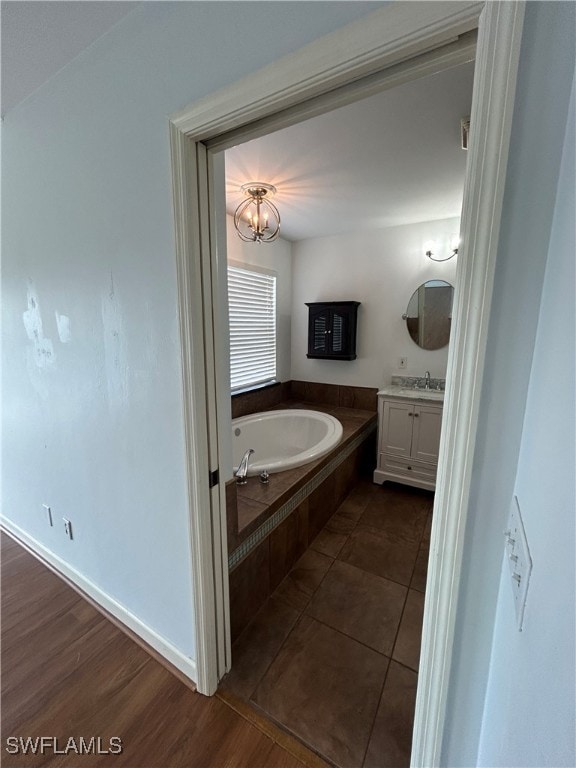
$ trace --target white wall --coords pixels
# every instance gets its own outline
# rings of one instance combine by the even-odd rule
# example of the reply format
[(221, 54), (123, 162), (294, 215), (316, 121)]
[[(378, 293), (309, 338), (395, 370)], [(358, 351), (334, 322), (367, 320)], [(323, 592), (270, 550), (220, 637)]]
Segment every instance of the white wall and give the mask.
[[(3, 516), (132, 614), (187, 658), (195, 658), (194, 625), (182, 420), (181, 381), (167, 115), (376, 7), (374, 3), (147, 2), (140, 5), (5, 118), (2, 128), (3, 256), (3, 396), (4, 400), (2, 508)], [(75, 539), (67, 541), (60, 521), (63, 515), (73, 520)], [(43, 502), (52, 506), (56, 526), (49, 529), (42, 512)]]
[[(410, 298), (419, 285), (429, 279), (442, 279), (455, 285), (456, 258), (442, 263), (431, 261), (425, 254), (425, 241), (436, 240), (448, 246), (451, 235), (459, 233), (459, 218), (453, 218), (344, 235), (306, 240), (294, 243), (293, 250), (292, 359), (292, 379), (371, 387), (379, 387), (389, 382), (392, 374), (422, 376), (427, 369), (433, 377), (445, 377), (448, 347), (433, 351), (422, 350), (411, 338), (401, 314), (405, 313)], [(358, 315), (357, 356), (356, 361), (326, 361), (306, 358), (308, 311), (305, 302), (357, 299), (361, 304)], [(408, 366), (404, 371), (397, 368), (400, 355), (408, 358)]]
[(290, 365), (291, 343), (292, 280), (292, 244), (280, 238), (270, 243), (264, 244), (243, 242), (238, 236), (235, 229), (232, 216), (227, 216), (227, 255), (228, 261), (239, 262), (248, 266), (259, 266), (277, 273), (277, 331), (276, 335), (277, 363), (277, 380), (282, 381), (287, 381), (291, 378)]
[[(553, 536), (571, 538), (553, 522), (564, 523), (565, 514), (553, 504), (573, 488), (573, 476), (565, 476), (546, 508), (534, 509), (540, 497), (528, 500), (527, 455), (521, 459), (521, 504), (526, 505), (529, 544), (535, 549), (534, 576), (537, 584), (531, 596), (530, 633), (507, 650), (501, 647), (515, 631), (503, 632), (503, 625), (514, 621), (505, 583), (499, 598), (504, 542), (503, 533), (513, 496), (524, 428), (525, 442), (521, 450), (536, 449), (554, 460), (568, 436), (547, 430), (537, 435), (542, 444), (537, 448), (535, 418), (547, 418), (544, 413), (556, 399), (564, 401), (560, 389), (569, 388), (568, 356), (573, 352), (567, 327), (550, 328), (549, 295), (545, 299), (540, 345), (562, 343), (559, 359), (554, 351), (546, 361), (556, 367), (544, 372), (542, 350), (532, 364), (547, 256), (563, 235), (560, 217), (551, 236), (561, 157), (574, 70), (575, 5), (571, 3), (528, 2), (526, 8), (510, 155), (497, 262), (477, 439), (475, 447), (469, 515), (455, 629), (454, 660), (447, 700), (447, 720), (441, 764), (449, 767), (478, 765), (481, 727), (484, 720), (483, 765), (529, 766), (529, 755), (543, 755), (550, 745), (546, 732), (554, 708), (567, 728), (570, 712), (557, 710), (567, 703), (561, 679), (544, 681), (544, 667), (559, 650), (567, 663), (567, 648), (558, 646), (558, 638), (566, 628), (566, 618), (543, 608), (544, 601), (568, 607), (575, 597), (568, 563), (560, 561)], [(514, 735), (508, 732), (509, 750), (487, 747), (491, 732), (502, 735), (497, 721), (503, 714), (502, 702), (512, 693), (513, 707), (502, 724), (516, 730)], [(535, 728), (528, 719), (521, 723), (522, 712), (537, 709), (540, 694), (550, 707), (546, 720)], [(537, 407), (533, 400), (550, 374), (556, 384)], [(532, 485), (548, 486), (544, 471), (532, 468)], [(515, 648), (524, 647), (510, 669), (501, 674), (504, 655), (511, 660)], [(568, 272), (557, 277), (573, 290), (573, 275)], [(486, 700), (491, 654), (499, 674), (493, 672)], [(558, 765), (552, 755), (540, 761), (539, 766)], [(567, 431), (574, 425), (567, 410), (563, 429)], [(531, 371), (534, 383), (531, 401), (527, 399)], [(566, 665), (566, 684), (574, 684)], [(538, 622), (549, 621), (548, 627), (534, 628)], [(551, 572), (554, 567), (562, 571), (556, 578)], [(515, 701), (523, 693), (527, 700)], [(574, 557), (572, 536), (570, 558)], [(550, 418), (556, 419), (555, 407)]]
[(522, 633), (516, 630), (508, 563), (503, 563), (478, 764), (485, 766), (576, 766), (575, 649), (576, 607), (575, 536), (575, 390), (575, 314), (574, 299), (576, 242), (574, 229), (575, 193), (575, 107), (573, 90), (551, 236), (514, 493), (518, 497), (533, 563)]

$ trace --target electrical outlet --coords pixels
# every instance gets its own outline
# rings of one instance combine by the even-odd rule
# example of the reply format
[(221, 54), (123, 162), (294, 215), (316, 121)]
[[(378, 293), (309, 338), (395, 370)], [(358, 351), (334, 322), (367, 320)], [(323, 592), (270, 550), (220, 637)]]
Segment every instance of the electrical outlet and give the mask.
[(52, 516), (51, 509), (49, 505), (43, 504), (42, 506), (44, 510), (45, 516), (48, 523), (52, 528), (53, 525), (53, 521)]
[(73, 540), (72, 524), (71, 523), (68, 519), (64, 518), (63, 519), (65, 532), (67, 536), (70, 540)]
[(399, 357), (398, 362), (398, 368), (401, 369), (406, 369), (407, 367), (407, 357)]

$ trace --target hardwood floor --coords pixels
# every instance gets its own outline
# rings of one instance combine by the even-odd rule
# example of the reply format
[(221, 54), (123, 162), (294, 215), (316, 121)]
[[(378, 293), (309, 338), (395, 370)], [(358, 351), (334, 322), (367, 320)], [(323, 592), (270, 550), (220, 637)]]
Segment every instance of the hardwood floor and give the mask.
[[(258, 718), (243, 716), (239, 708), (221, 698), (201, 696), (182, 683), (58, 577), (8, 536), (2, 533), (2, 653), (1, 660), (2, 682), (2, 768), (46, 766), (77, 768), (107, 765), (117, 768), (297, 768), (323, 765), (322, 760), (268, 722), (259, 726)], [(101, 751), (117, 744), (109, 739), (117, 736), (122, 742), (121, 754), (76, 754), (69, 741), (72, 736), (77, 749), (81, 736), (88, 745), (91, 737), (101, 738)], [(11, 754), (19, 737), (52, 737), (58, 741), (45, 741), (44, 754)], [(55, 748), (68, 754), (55, 754)]]

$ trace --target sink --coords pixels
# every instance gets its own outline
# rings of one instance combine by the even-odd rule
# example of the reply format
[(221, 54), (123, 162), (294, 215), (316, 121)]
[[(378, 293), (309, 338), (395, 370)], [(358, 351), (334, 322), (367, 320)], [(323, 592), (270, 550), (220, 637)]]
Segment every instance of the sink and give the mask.
[(422, 387), (400, 387), (399, 390), (399, 394), (414, 397), (425, 397), (429, 399), (443, 399), (445, 394), (444, 390), (426, 389)]
[(392, 384), (385, 387), (379, 391), (379, 395), (401, 397), (413, 399), (443, 401), (445, 394), (444, 390), (428, 389), (428, 390), (423, 387), (407, 386), (400, 386)]

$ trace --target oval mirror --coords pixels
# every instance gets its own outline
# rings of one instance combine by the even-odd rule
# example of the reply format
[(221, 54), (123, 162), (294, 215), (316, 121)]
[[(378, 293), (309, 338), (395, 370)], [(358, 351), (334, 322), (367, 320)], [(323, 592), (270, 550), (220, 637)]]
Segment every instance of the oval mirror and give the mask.
[(452, 306), (454, 288), (450, 283), (440, 280), (429, 280), (418, 287), (410, 299), (404, 318), (410, 335), (414, 342), (424, 349), (435, 350), (444, 347), (448, 344), (451, 326)]

